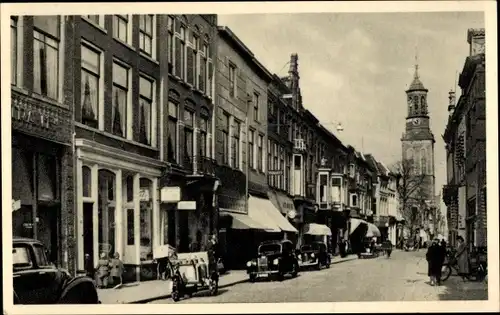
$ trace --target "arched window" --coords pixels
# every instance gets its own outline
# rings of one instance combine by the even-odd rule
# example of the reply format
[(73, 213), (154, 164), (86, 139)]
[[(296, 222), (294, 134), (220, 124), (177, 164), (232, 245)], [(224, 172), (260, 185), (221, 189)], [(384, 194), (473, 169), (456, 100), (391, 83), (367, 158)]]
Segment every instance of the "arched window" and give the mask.
[(98, 228), (99, 254), (103, 253), (110, 257), (115, 251), (115, 211), (116, 191), (115, 193), (116, 186), (115, 175), (112, 171), (101, 169), (98, 173)]
[(421, 110), (422, 114), (425, 114), (426, 112), (426, 104), (425, 97), (423, 94), (421, 97)]

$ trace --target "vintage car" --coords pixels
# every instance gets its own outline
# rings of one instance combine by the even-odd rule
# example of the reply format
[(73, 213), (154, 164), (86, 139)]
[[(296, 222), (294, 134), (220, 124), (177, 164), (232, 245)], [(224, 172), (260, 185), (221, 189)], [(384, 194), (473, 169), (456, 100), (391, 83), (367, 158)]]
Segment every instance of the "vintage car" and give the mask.
[(329, 268), (331, 263), (331, 259), (329, 253), (328, 253), (326, 244), (322, 242), (313, 242), (309, 244), (302, 245), (300, 249), (297, 253), (297, 257), (300, 268), (304, 269), (309, 268), (321, 269), (323, 266)]
[(56, 267), (47, 260), (47, 252), (44, 246), (40, 241), (32, 239), (14, 237), (12, 250), (13, 268), (14, 304), (98, 304), (100, 303), (95, 285), (92, 279), (86, 276), (82, 276), (72, 277), (67, 270)]
[(281, 241), (269, 241), (261, 243), (258, 248), (257, 256), (258, 257), (247, 262), (247, 272), (249, 276), (249, 280), (252, 282), (259, 278), (267, 278), (274, 277), (281, 281), (287, 273), (293, 277), (297, 276), (299, 269), (299, 265), (294, 253), (294, 246), (292, 242), (288, 240), (283, 240)]

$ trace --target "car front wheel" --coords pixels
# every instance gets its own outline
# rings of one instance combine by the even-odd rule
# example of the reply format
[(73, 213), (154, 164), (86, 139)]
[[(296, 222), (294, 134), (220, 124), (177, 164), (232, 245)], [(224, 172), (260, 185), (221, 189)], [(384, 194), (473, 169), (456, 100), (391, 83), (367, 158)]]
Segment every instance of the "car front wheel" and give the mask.
[(249, 281), (253, 283), (254, 282), (256, 281), (256, 275), (254, 274), (250, 274), (249, 277)]

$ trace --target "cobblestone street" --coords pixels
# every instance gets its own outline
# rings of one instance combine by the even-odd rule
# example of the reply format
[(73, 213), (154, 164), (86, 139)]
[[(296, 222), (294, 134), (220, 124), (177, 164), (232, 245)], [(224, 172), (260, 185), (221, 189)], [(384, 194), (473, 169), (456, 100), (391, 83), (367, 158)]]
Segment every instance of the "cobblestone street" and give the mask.
[[(296, 279), (286, 279), (282, 282), (259, 282), (255, 283), (245, 282), (221, 289), (218, 295), (213, 297), (201, 292), (189, 299), (182, 300), (177, 303), (237, 303), (252, 302), (256, 303), (277, 302), (342, 302), (365, 301), (407, 301), (471, 300), (487, 300), (487, 287), (485, 283), (462, 282), (458, 277), (452, 276), (440, 287), (429, 286), (427, 274), (427, 265), (425, 259), (425, 251), (416, 252), (395, 251), (389, 260), (382, 256), (375, 259), (356, 259), (332, 265), (330, 269), (301, 272)], [(170, 299), (161, 299), (150, 303), (175, 303)]]

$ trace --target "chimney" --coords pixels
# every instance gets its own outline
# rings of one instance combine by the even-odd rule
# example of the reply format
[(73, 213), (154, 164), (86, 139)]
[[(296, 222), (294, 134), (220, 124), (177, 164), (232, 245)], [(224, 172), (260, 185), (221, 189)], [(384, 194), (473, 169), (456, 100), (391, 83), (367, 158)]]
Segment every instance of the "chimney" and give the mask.
[(472, 56), (485, 53), (485, 28), (473, 29), (472, 28), (467, 30), (467, 41), (470, 47), (470, 51), (469, 55)]
[(289, 72), (290, 76), (297, 75), (298, 75), (298, 55), (297, 53), (293, 53), (291, 56), (290, 63)]
[(450, 90), (449, 93), (449, 100), (448, 111), (450, 116), (452, 115), (455, 109), (455, 92), (452, 90)]

